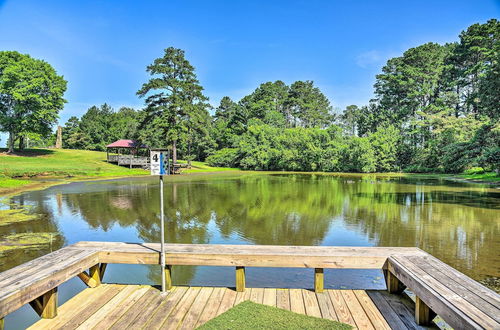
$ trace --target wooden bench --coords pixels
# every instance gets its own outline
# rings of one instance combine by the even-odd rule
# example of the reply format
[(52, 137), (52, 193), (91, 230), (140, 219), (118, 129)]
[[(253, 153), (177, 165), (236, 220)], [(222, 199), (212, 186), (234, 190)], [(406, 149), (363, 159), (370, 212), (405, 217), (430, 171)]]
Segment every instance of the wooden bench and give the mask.
[(392, 256), (388, 258), (387, 288), (391, 293), (399, 292), (406, 286), (416, 295), (415, 316), (417, 324), (424, 325), (428, 324), (437, 314), (451, 326), (456, 329), (500, 329), (500, 296), (477, 282), (430, 255), (426, 254), (417, 256)]
[(85, 270), (94, 267), (99, 263), (98, 254), (94, 251), (78, 249), (74, 249), (70, 247), (66, 247), (1, 273), (0, 274), (0, 320), (8, 314), (16, 310), (24, 304), (29, 303), (41, 317), (48, 318), (54, 318), (57, 314), (57, 287), (62, 283), (80, 274), (85, 273)]

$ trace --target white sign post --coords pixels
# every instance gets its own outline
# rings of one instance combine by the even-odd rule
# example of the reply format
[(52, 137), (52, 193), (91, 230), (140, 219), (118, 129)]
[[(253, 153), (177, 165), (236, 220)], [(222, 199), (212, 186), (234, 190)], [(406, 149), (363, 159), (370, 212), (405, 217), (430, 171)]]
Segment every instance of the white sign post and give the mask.
[(162, 293), (166, 292), (165, 288), (166, 284), (165, 273), (165, 266), (164, 239), (164, 212), (163, 175), (169, 175), (169, 155), (168, 151), (162, 150), (151, 150), (150, 155), (150, 165), (151, 175), (159, 175), (160, 181), (160, 215), (161, 247), (160, 257), (161, 261), (161, 271), (162, 289)]

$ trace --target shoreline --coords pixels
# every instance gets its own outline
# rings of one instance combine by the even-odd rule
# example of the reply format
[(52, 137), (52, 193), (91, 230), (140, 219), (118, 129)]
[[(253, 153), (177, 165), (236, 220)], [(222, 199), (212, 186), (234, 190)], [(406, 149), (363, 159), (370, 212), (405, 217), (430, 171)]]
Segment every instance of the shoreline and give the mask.
[[(197, 170), (179, 174), (175, 176), (182, 176), (204, 174), (219, 174), (223, 172), (261, 173), (301, 173), (306, 174), (359, 175), (371, 175), (401, 177), (416, 177), (434, 179), (441, 179), (452, 182), (489, 185), (492, 188), (500, 188), (500, 181), (491, 181), (479, 179), (466, 178), (449, 174), (435, 174), (413, 173), (390, 172), (386, 173), (358, 173), (324, 172), (292, 172), (270, 171), (246, 171), (234, 169), (235, 170), (215, 171), (201, 171)], [(42, 190), (54, 186), (64, 184), (68, 184), (76, 182), (97, 181), (131, 178), (136, 178), (148, 176), (148, 174), (141, 174), (110, 176), (76, 176), (72, 177), (54, 176), (35, 176), (31, 178), (19, 178), (22, 179), (33, 179), (35, 180), (25, 184), (10, 188), (0, 188), (0, 199), (13, 196), (24, 192)]]

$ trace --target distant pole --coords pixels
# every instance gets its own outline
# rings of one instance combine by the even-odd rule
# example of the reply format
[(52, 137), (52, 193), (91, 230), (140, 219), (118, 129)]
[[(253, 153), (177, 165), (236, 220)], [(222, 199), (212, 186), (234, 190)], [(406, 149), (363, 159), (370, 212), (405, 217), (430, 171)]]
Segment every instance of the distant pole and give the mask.
[(165, 286), (166, 288), (165, 267), (166, 267), (165, 263), (164, 242), (164, 200), (163, 195), (164, 197), (163, 190), (164, 192), (163, 185), (163, 175), (159, 175), (160, 181), (160, 205), (161, 233), (161, 262), (162, 272), (161, 270), (162, 278), (162, 293), (166, 293)]

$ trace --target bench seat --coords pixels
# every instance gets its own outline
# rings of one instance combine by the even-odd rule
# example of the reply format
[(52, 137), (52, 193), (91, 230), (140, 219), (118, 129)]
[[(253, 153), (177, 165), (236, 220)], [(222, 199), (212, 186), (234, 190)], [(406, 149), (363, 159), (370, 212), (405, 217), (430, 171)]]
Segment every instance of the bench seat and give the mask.
[[(421, 256), (392, 256), (388, 258), (388, 270), (417, 296), (417, 300), (421, 300), (423, 304), (422, 308), (427, 307), (439, 316), (455, 329), (500, 329), (500, 296), (491, 290), (430, 255)], [(415, 307), (419, 309), (419, 302)], [(416, 317), (420, 311), (416, 310)]]

